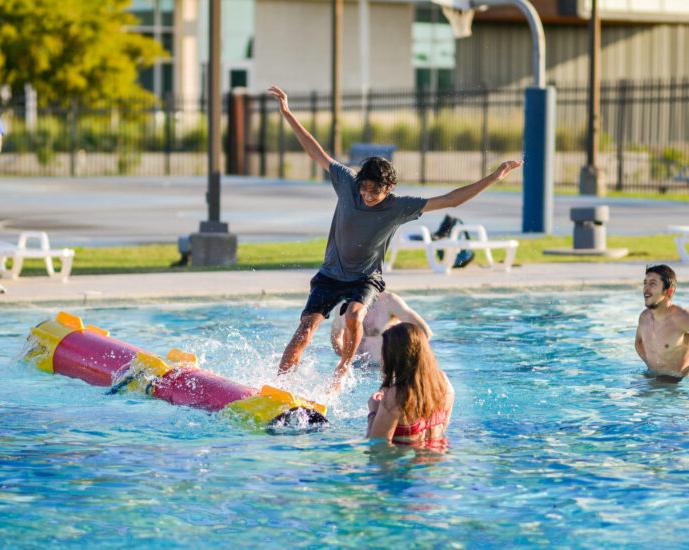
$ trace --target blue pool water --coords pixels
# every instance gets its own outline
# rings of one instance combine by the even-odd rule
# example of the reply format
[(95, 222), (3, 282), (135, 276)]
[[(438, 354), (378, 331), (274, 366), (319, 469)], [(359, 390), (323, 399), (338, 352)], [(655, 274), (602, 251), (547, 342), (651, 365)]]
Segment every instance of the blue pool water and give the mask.
[[(642, 300), (637, 289), (611, 289), (581, 292), (430, 295), (406, 294), (410, 304), (427, 318), (434, 332), (433, 348), (458, 392), (447, 455), (422, 455), (408, 449), (376, 451), (364, 439), (367, 396), (378, 386), (378, 372), (360, 369), (339, 400), (331, 404), (331, 428), (320, 433), (272, 436), (230, 425), (215, 416), (138, 396), (106, 396), (103, 390), (73, 379), (42, 373), (17, 360), (30, 327), (57, 313), (51, 308), (0, 309), (0, 538), (6, 546), (115, 547), (272, 548), (369, 547), (476, 548), (516, 546), (599, 547), (679, 547), (689, 538), (689, 392), (687, 383), (666, 384), (645, 377), (632, 343)], [(164, 355), (170, 347), (183, 347), (200, 355), (203, 366), (239, 382), (256, 386), (273, 381), (279, 354), (293, 330), (302, 300), (266, 300), (207, 304), (192, 303), (74, 308), (86, 321), (110, 329), (114, 337)], [(321, 399), (336, 360), (328, 345), (328, 330), (323, 326), (289, 386), (307, 397)]]

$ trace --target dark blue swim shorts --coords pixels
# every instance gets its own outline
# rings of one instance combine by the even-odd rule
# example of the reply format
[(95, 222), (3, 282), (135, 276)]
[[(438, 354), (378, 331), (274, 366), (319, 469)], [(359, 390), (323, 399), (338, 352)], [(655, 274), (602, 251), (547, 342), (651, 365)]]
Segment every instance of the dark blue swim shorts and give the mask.
[(311, 279), (310, 286), (311, 290), (305, 307), (301, 316), (320, 312), (326, 319), (334, 307), (342, 300), (347, 304), (351, 302), (359, 302), (366, 306), (370, 305), (380, 293), (385, 290), (385, 284), (381, 274), (377, 272), (367, 277), (353, 281), (341, 281), (325, 276), (319, 272)]

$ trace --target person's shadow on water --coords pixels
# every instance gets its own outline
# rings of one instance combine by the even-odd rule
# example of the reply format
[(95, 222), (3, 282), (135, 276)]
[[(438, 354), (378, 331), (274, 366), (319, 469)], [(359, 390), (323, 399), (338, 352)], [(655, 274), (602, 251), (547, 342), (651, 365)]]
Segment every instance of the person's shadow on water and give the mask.
[(637, 395), (640, 397), (657, 395), (660, 390), (673, 395), (679, 395), (683, 392), (680, 383), (684, 379), (675, 377), (655, 374), (649, 371), (642, 372), (642, 378), (634, 385), (638, 387), (639, 391)]
[(370, 464), (378, 467), (381, 474), (393, 476), (398, 479), (406, 477), (420, 465), (430, 465), (442, 463), (447, 460), (448, 447), (430, 449), (390, 444), (384, 441), (371, 441), (370, 446), (367, 452)]

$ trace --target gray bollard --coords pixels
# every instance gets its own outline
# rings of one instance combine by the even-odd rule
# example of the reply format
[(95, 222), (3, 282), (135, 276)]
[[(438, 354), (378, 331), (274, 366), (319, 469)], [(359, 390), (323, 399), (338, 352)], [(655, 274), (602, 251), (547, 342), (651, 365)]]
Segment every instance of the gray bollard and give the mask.
[(574, 222), (573, 239), (573, 248), (544, 249), (543, 254), (550, 255), (582, 256), (600, 256), (610, 258), (621, 258), (627, 255), (629, 251), (625, 248), (613, 249), (607, 248), (607, 229), (606, 225), (610, 218), (609, 206), (604, 205), (599, 206), (575, 207), (570, 209), (570, 219)]
[(574, 222), (573, 245), (573, 249), (584, 249), (605, 251), (607, 247), (606, 240), (606, 224), (610, 219), (608, 206), (595, 206), (591, 207), (575, 207), (570, 209), (570, 219)]

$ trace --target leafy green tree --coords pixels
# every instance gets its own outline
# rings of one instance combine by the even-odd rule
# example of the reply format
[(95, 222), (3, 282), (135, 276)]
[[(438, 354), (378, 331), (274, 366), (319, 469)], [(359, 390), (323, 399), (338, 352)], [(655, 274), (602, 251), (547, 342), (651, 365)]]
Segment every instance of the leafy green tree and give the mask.
[(167, 55), (157, 41), (127, 29), (138, 22), (133, 15), (125, 11), (132, 0), (0, 0), (0, 85), (9, 85), (14, 95), (21, 95), (27, 82), (36, 90), (39, 103), (65, 103), (73, 99), (93, 105), (117, 100), (152, 99), (152, 95), (137, 83), (138, 70), (151, 65), (157, 58)]

